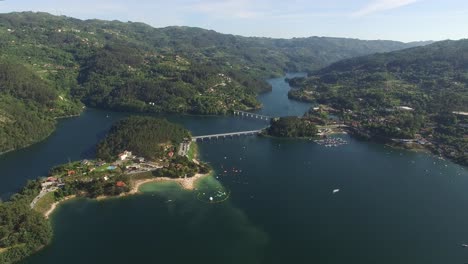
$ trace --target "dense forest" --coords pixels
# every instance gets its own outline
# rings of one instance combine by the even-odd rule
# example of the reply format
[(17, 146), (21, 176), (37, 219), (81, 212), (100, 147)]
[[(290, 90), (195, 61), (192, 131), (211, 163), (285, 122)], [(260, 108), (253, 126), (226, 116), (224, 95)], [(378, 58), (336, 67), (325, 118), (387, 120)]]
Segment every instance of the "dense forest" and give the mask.
[(126, 150), (131, 151), (136, 155), (144, 157), (148, 159), (159, 159), (171, 151), (175, 151), (179, 144), (185, 139), (190, 139), (190, 132), (178, 124), (173, 124), (166, 120), (149, 117), (133, 116), (120, 121), (113, 125), (105, 139), (100, 142), (97, 147), (97, 157), (105, 160), (112, 161), (116, 159), (118, 154)]
[(289, 97), (301, 100), (322, 103), (340, 110), (343, 118), (369, 136), (380, 136), (386, 138), (409, 139), (423, 139), (429, 141), (434, 152), (442, 154), (464, 164), (468, 164), (468, 125), (467, 116), (462, 112), (468, 112), (468, 40), (438, 42), (426, 46), (344, 60), (317, 71), (304, 78), (290, 80), (290, 84), (298, 88), (290, 92)]
[(39, 192), (40, 188), (40, 181), (30, 181), (27, 185), (20, 193), (16, 194), (7, 202), (0, 202), (0, 263), (5, 264), (15, 263), (20, 260), (36, 251), (42, 247), (48, 244), (52, 237), (52, 229), (50, 223), (45, 219), (43, 215), (35, 211), (30, 209), (30, 203)]
[(270, 76), (279, 75), (289, 71), (312, 71), (342, 59), (379, 52), (391, 51), (426, 44), (422, 43), (405, 43), (390, 41), (364, 41), (352, 39), (312, 37), (289, 39), (251, 38), (222, 34), (209, 30), (185, 27), (154, 28), (142, 23), (94, 20), (84, 21), (72, 18), (41, 13), (24, 12), (0, 15), (0, 125), (0, 152), (21, 147), (42, 139), (53, 131), (55, 118), (79, 113), (82, 103), (90, 106), (125, 111), (194, 113), (199, 114), (223, 114), (234, 109), (250, 109), (260, 107), (255, 94), (271, 89), (264, 79)]
[(71, 102), (62, 97), (63, 100), (60, 99), (58, 92), (50, 86), (48, 82), (42, 79), (30, 69), (23, 65), (0, 59), (0, 152), (18, 148), (28, 145), (44, 138), (52, 132), (55, 122), (54, 118), (79, 113), (80, 107), (78, 102)]
[(315, 123), (306, 118), (293, 116), (288, 117), (283, 117), (272, 119), (270, 126), (266, 131), (268, 135), (277, 137), (300, 138), (309, 138), (316, 137), (318, 130)]

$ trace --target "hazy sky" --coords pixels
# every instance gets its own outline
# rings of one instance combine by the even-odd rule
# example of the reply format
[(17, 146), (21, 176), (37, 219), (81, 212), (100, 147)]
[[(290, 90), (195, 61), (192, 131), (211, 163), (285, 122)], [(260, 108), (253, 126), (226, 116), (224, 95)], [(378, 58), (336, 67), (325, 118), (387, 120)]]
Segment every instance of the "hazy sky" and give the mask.
[(468, 0), (462, 0), (170, 0), (164, 1), (154, 0), (28, 0), (0, 0), (0, 13), (16, 11), (43, 11), (58, 15), (65, 15), (83, 19), (96, 18), (114, 20), (144, 22), (156, 27), (175, 25), (195, 26), (215, 30), (219, 32), (250, 36), (283, 37), (281, 38), (320, 36), (348, 37), (366, 39), (388, 39), (405, 41), (424, 40), (459, 39), (468, 37)]

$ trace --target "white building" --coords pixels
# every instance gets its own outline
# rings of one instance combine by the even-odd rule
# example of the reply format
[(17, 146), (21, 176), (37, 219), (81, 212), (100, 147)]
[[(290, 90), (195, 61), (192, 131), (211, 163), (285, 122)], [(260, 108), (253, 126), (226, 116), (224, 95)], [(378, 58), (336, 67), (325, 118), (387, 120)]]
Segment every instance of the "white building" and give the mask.
[(406, 106), (397, 106), (396, 109), (401, 110), (409, 111), (413, 111), (414, 109), (410, 107)]
[(118, 156), (120, 160), (125, 160), (131, 157), (132, 157), (132, 152), (130, 151), (125, 150), (125, 151), (119, 154)]

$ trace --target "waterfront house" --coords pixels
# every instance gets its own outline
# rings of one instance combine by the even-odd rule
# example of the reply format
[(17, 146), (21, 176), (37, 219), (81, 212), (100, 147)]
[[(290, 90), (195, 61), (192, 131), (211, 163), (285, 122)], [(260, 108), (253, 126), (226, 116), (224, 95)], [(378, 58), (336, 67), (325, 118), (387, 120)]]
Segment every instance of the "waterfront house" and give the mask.
[(130, 151), (125, 150), (125, 151), (119, 154), (118, 156), (120, 160), (125, 160), (132, 157), (132, 152)]
[(56, 182), (58, 179), (55, 177), (49, 177), (45, 180), (48, 182)]
[(41, 186), (43, 189), (54, 185), (57, 183), (53, 182), (44, 182), (40, 184), (42, 185)]

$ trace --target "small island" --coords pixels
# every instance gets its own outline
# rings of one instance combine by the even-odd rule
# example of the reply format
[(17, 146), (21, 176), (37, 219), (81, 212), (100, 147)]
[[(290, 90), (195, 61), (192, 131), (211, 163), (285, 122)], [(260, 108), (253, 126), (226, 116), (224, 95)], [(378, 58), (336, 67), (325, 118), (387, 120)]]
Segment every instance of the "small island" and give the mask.
[(317, 137), (318, 131), (317, 125), (309, 119), (305, 117), (287, 116), (289, 117), (281, 117), (272, 119), (269, 127), (265, 129), (265, 133), (270, 136), (277, 137), (300, 138), (313, 138)]
[(28, 182), (21, 192), (12, 196), (10, 200), (5, 202), (0, 202), (0, 263), (14, 263), (30, 255), (48, 244), (52, 237), (52, 229), (50, 223), (47, 219), (60, 202), (77, 197), (84, 197), (102, 199), (108, 197), (118, 197), (137, 193), (140, 186), (145, 183), (157, 181), (173, 181), (179, 183), (183, 189), (193, 189), (196, 180), (210, 173), (210, 167), (196, 159), (197, 151), (196, 144), (191, 141), (191, 136), (188, 130), (179, 125), (171, 123), (164, 119), (135, 116), (120, 121), (113, 125), (108, 134), (97, 146), (96, 153), (96, 159), (75, 161), (60, 165), (51, 169), (47, 177)]
[(325, 106), (321, 105), (319, 106), (313, 107), (301, 117), (294, 116), (280, 117), (271, 119), (270, 126), (263, 131), (262, 135), (267, 136), (285, 138), (308, 139), (322, 139), (327, 138), (331, 135), (336, 134), (341, 134), (346, 133), (347, 126), (342, 122), (329, 113), (329, 108)]

